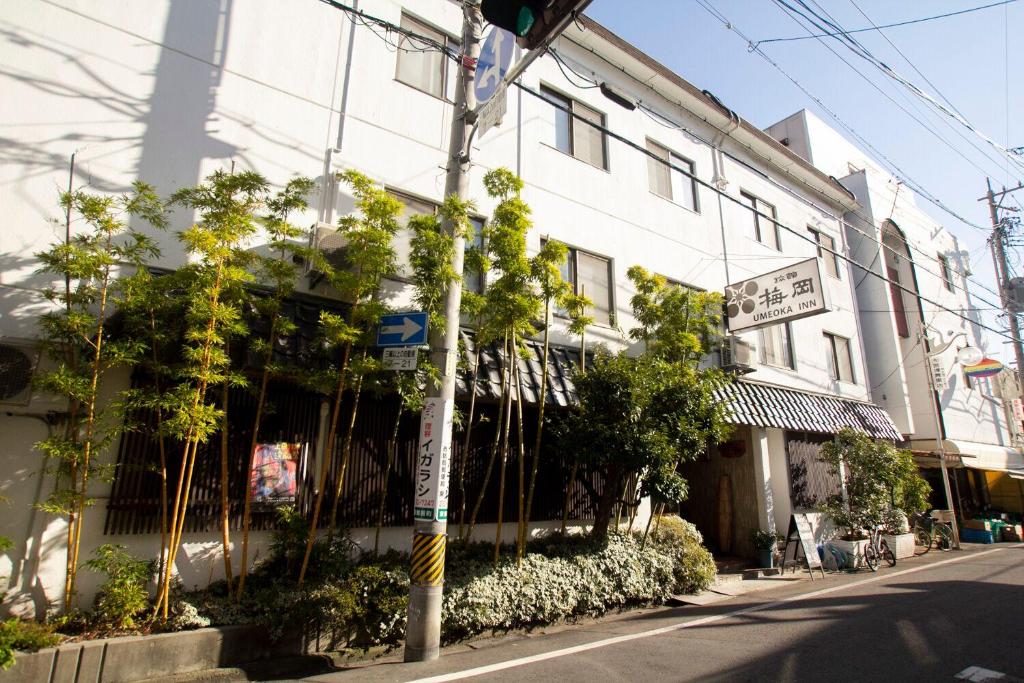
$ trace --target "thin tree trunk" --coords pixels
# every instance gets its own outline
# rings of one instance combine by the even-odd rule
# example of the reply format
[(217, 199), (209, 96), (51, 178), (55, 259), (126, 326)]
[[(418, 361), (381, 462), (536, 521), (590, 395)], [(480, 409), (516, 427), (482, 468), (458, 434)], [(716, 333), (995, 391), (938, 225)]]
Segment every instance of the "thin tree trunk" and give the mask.
[[(579, 465), (578, 458), (574, 455), (569, 477), (566, 489), (563, 507), (563, 515), (560, 533), (564, 536), (566, 532), (572, 497), (572, 490), (575, 483)], [(585, 329), (581, 331), (580, 340), (579, 360), (580, 374), (584, 374), (586, 370), (585, 351)]]
[(514, 371), (517, 415), (518, 473), (518, 510), (516, 547), (517, 553), (517, 564), (520, 563), (524, 553), (526, 532), (525, 527), (525, 449), (523, 429), (521, 379), (518, 367), (518, 352), (515, 358)]
[[(494, 565), (497, 566), (499, 560), (502, 535), (504, 504), (504, 500), (510, 427), (511, 427), (513, 369), (515, 365), (510, 356), (508, 367), (508, 379), (506, 383), (507, 397), (504, 423), (501, 427), (502, 436), (501, 443), (499, 482), (499, 491), (496, 532), (494, 550)], [(515, 335), (511, 336), (509, 348), (515, 350)]]
[(615, 502), (621, 498), (623, 487), (621, 468), (614, 463), (608, 467), (605, 489), (599, 497), (592, 534), (596, 538), (602, 539), (607, 537)]
[(278, 318), (279, 314), (275, 312), (271, 320), (270, 330), (268, 336), (268, 348), (265, 359), (261, 379), (247, 461), (247, 468), (244, 480), (245, 489), (242, 524), (242, 543), (240, 572), (236, 597), (240, 599), (243, 593), (248, 570), (248, 559), (249, 539), (251, 520), (252, 486), (251, 481), (255, 456), (266, 398), (270, 372), (269, 367), (272, 361), (273, 349), (276, 342)]
[(345, 380), (351, 348), (351, 344), (346, 344), (344, 348), (342, 364), (340, 369), (330, 427), (320, 474), (314, 508), (305, 550), (297, 584), (302, 587), (316, 536), (318, 520), (323, 501), (330, 461), (333, 456), (341, 405), (344, 397)]
[(641, 545), (641, 550), (645, 547), (651, 526), (655, 516), (653, 508), (647, 522), (642, 538)]
[[(359, 408), (364, 375), (362, 371), (356, 381), (352, 408), (344, 442), (335, 493), (334, 500), (329, 520), (328, 535), (333, 538), (337, 516), (337, 510), (341, 500), (343, 486), (351, 453), (351, 446)], [(360, 368), (364, 367), (367, 351), (364, 347), (361, 359)]]
[(540, 392), (538, 399), (538, 417), (532, 458), (529, 484), (525, 509), (525, 524), (528, 525), (531, 516), (533, 499), (535, 490), (536, 479), (539, 467), (542, 437), (544, 413), (546, 404), (546, 399), (548, 372), (549, 352), (550, 316), (550, 297), (545, 302), (545, 326), (543, 342), (542, 364), (542, 374)]
[(460, 462), (458, 478), (458, 489), (460, 493), (459, 523), (458, 536), (459, 540), (463, 540), (464, 532), (466, 507), (465, 471), (470, 452), (471, 437), (473, 429), (473, 421), (475, 413), (477, 379), (481, 355), (481, 346), (478, 342), (478, 338), (475, 338), (475, 361), (469, 387), (470, 395), (470, 402), (462, 455)]
[(374, 555), (378, 555), (380, 533), (382, 528), (389, 481), (396, 455), (398, 434), (404, 410), (404, 406), (400, 398), (398, 410), (387, 447), (387, 459), (383, 482), (382, 492), (378, 507), (377, 522), (375, 531), (374, 550)]
[(151, 341), (151, 355), (154, 372), (154, 388), (157, 398), (156, 411), (156, 430), (160, 462), (161, 538), (161, 549), (158, 567), (157, 576), (161, 576), (165, 567), (168, 530), (168, 502), (166, 446), (163, 431), (162, 399), (163, 397), (158, 368), (158, 359), (156, 319), (152, 307), (149, 311)]
[[(471, 512), (469, 525), (466, 536), (467, 540), (472, 538), (478, 514), (486, 494), (487, 488), (499, 450), (500, 443), (501, 425), (504, 419), (506, 379), (505, 367), (501, 366), (500, 373), (499, 409), (495, 425), (495, 432), (490, 455), (481, 487)], [(507, 349), (507, 335), (502, 348)]]
[(228, 382), (223, 382), (222, 387), (222, 406), (220, 448), (221, 503), (222, 548), (227, 586), (229, 597), (233, 590), (233, 574), (231, 560), (230, 535), (229, 469), (228, 462), (229, 451), (228, 426), (229, 392)]

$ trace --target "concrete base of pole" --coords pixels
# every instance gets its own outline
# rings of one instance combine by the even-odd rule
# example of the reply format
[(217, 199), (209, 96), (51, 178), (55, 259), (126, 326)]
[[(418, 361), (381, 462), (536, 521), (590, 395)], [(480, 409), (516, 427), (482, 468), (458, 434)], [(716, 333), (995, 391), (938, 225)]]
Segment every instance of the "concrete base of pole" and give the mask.
[(430, 661), (439, 658), (441, 613), (442, 605), (442, 586), (422, 586), (412, 585), (410, 591), (409, 614), (409, 623), (415, 623), (426, 626), (418, 629), (408, 629), (404, 652), (404, 662)]

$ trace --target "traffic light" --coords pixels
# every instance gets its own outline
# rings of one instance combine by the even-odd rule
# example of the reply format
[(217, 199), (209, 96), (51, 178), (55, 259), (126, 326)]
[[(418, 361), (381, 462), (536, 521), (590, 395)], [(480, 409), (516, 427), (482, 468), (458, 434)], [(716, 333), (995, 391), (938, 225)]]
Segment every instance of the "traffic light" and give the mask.
[(512, 33), (517, 37), (517, 43), (526, 50), (534, 50), (562, 31), (574, 13), (581, 11), (591, 0), (482, 0), (480, 8), (483, 16), (488, 22)]

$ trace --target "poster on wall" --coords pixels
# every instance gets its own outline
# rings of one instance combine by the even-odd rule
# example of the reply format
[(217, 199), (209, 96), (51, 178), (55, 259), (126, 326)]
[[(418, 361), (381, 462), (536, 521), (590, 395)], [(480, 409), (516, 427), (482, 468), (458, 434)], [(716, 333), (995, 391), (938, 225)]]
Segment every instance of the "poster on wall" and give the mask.
[(728, 285), (725, 289), (725, 298), (728, 327), (731, 332), (756, 329), (828, 312), (830, 308), (827, 288), (823, 282), (818, 258), (812, 258), (749, 279)]
[(250, 484), (253, 502), (292, 502), (296, 499), (297, 485), (296, 473), (303, 445), (296, 443), (276, 442), (258, 444), (254, 452), (252, 470), (250, 474)]

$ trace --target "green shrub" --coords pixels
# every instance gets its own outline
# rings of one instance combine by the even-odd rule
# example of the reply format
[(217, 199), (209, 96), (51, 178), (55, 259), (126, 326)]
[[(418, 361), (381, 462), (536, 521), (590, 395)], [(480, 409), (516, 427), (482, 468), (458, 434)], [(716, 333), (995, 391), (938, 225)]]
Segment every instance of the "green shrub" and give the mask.
[(0, 669), (8, 669), (15, 663), (14, 652), (18, 650), (34, 651), (55, 645), (59, 642), (59, 637), (53, 631), (52, 627), (32, 621), (11, 618), (0, 623)]
[(674, 593), (695, 593), (707, 589), (714, 581), (717, 570), (711, 553), (704, 547), (702, 536), (694, 525), (674, 515), (663, 515), (656, 523), (656, 529), (650, 534), (653, 545), (670, 555), (673, 561)]
[(136, 558), (127, 553), (124, 546), (105, 544), (95, 550), (93, 558), (84, 565), (91, 571), (106, 574), (107, 578), (98, 591), (91, 620), (96, 628), (103, 630), (133, 630), (136, 626), (135, 617), (148, 606), (148, 595), (146, 585), (154, 571), (154, 563)]

